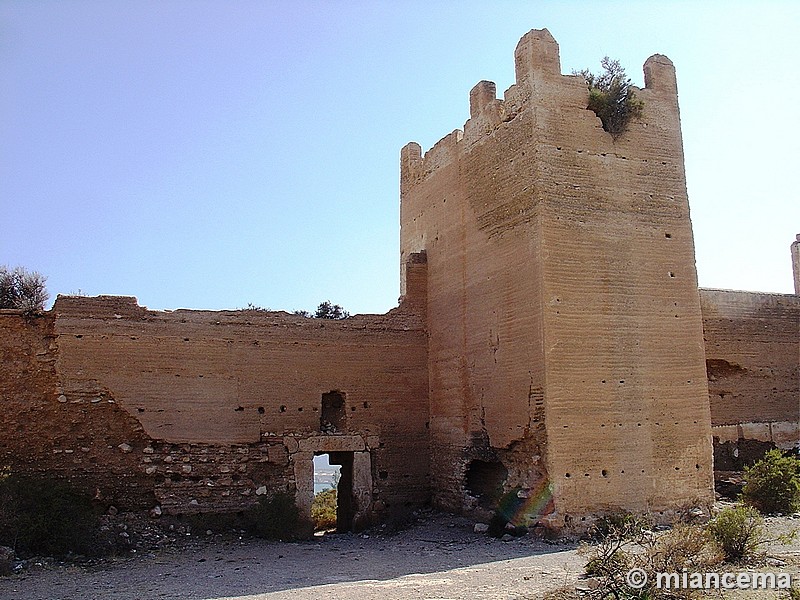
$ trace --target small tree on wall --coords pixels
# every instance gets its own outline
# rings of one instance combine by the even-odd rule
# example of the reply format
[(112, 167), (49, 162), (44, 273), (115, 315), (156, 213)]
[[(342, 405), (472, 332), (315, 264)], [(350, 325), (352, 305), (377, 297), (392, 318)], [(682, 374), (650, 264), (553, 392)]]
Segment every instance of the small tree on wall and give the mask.
[(0, 308), (17, 309), (29, 313), (42, 312), (45, 302), (50, 298), (45, 285), (46, 277), (35, 271), (29, 272), (21, 266), (11, 269), (5, 266), (0, 266)]
[(585, 77), (589, 90), (589, 100), (587, 108), (593, 111), (601, 119), (604, 129), (615, 138), (624, 132), (631, 118), (641, 115), (643, 108), (643, 102), (636, 97), (631, 85), (631, 81), (618, 61), (605, 56), (601, 61), (603, 72), (597, 75), (586, 69), (572, 73)]
[(338, 304), (333, 304), (329, 301), (324, 301), (318, 305), (313, 318), (330, 319), (345, 319), (350, 316), (349, 312), (344, 309)]
[(329, 301), (325, 301), (320, 303), (313, 314), (308, 311), (302, 310), (295, 310), (293, 314), (307, 318), (330, 319), (340, 320), (350, 318), (350, 313), (337, 304), (333, 304)]

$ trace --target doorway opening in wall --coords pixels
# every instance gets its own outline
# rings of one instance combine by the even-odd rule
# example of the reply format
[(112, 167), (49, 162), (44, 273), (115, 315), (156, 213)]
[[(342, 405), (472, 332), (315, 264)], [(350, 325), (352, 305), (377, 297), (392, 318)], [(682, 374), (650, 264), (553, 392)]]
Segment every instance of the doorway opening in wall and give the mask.
[(353, 482), (353, 452), (332, 452), (328, 453), (317, 453), (314, 458), (314, 498), (311, 509), (311, 517), (314, 524), (315, 535), (322, 535), (334, 532), (346, 532), (351, 530), (355, 511), (352, 486)]

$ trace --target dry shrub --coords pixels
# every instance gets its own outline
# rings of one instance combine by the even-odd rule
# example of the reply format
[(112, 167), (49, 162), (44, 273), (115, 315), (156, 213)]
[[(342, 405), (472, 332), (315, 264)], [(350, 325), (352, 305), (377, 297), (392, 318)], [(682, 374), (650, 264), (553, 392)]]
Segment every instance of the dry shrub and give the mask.
[(662, 535), (655, 538), (649, 549), (649, 565), (657, 572), (680, 572), (685, 569), (690, 572), (700, 572), (707, 571), (722, 563), (725, 555), (716, 547), (707, 527), (696, 525), (678, 524), (674, 528)]
[(7, 266), (0, 266), (0, 308), (18, 309), (30, 314), (42, 311), (49, 297), (45, 284), (46, 278), (36, 271), (30, 272), (21, 266), (10, 270)]
[(19, 555), (24, 557), (36, 555), (61, 556), (70, 553), (94, 555), (103, 551), (98, 543), (99, 523), (98, 515), (90, 497), (71, 487), (67, 482), (51, 477), (40, 477), (15, 474), (4, 474), (0, 479), (0, 545), (11, 547)]
[(724, 509), (708, 526), (708, 530), (727, 561), (733, 563), (740, 563), (751, 562), (757, 559), (759, 548), (767, 541), (765, 537), (764, 521), (760, 514), (755, 508), (748, 506), (737, 506)]
[(333, 488), (322, 491), (315, 495), (311, 509), (311, 515), (315, 531), (322, 531), (335, 528), (337, 524), (337, 490)]
[(744, 477), (745, 483), (742, 493), (742, 500), (765, 514), (789, 514), (800, 509), (800, 459), (795, 456), (784, 456), (780, 450), (774, 449), (766, 453), (763, 459), (746, 468)]
[[(709, 571), (719, 564), (722, 558), (705, 527), (698, 525), (679, 525), (664, 533), (656, 533), (648, 526), (647, 522), (628, 515), (607, 518), (599, 524), (598, 531), (604, 532), (596, 545), (583, 548), (589, 555), (586, 572), (593, 580), (594, 588), (581, 596), (593, 600), (605, 600), (609, 598), (642, 599), (652, 600), (665, 599), (683, 599), (697, 597), (697, 590), (657, 589), (656, 584), (656, 574), (687, 571), (694, 572)], [(626, 578), (630, 569), (641, 569), (647, 576), (647, 584), (641, 589), (631, 588)]]

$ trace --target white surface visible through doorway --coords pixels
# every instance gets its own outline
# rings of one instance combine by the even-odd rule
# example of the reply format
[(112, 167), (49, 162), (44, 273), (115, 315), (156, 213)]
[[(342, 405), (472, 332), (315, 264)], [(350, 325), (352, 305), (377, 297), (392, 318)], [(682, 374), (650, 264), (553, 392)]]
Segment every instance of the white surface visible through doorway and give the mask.
[(314, 491), (315, 495), (327, 489), (335, 488), (339, 478), (340, 470), (340, 465), (331, 465), (327, 453), (314, 457)]

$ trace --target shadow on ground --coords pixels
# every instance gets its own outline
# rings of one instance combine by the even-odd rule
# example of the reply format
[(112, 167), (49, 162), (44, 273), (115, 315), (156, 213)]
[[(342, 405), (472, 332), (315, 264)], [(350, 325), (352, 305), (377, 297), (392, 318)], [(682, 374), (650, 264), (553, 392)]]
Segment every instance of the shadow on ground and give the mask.
[(91, 567), (67, 567), (31, 572), (0, 580), (0, 597), (18, 600), (94, 599), (113, 600), (165, 599), (296, 598), (419, 598), (432, 597), (495, 598), (498, 590), (519, 587), (532, 590), (543, 577), (550, 576), (557, 584), (581, 562), (575, 555), (574, 545), (551, 545), (526, 537), (504, 542), (473, 533), (469, 521), (449, 517), (437, 517), (393, 536), (329, 535), (313, 541), (297, 543), (275, 543), (257, 540), (238, 542), (206, 541), (183, 549), (129, 559), (108, 560)]

